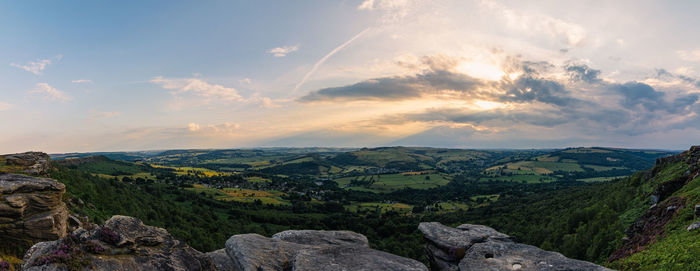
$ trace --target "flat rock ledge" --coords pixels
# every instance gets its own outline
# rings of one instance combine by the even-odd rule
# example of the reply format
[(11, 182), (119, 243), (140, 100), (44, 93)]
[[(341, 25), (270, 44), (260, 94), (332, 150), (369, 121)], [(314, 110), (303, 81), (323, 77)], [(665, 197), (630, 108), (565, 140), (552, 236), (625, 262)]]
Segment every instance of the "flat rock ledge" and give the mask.
[(582, 271), (595, 270), (611, 270), (589, 262), (566, 258), (563, 254), (543, 250), (533, 246), (517, 243), (509, 236), (486, 226), (480, 225), (464, 224), (454, 228), (443, 225), (437, 222), (424, 222), (419, 224), (419, 229), (423, 234), (426, 241), (425, 250), (431, 265), (431, 270), (437, 271), (500, 270), (544, 271), (555, 270), (578, 270)]
[(225, 270), (240, 270), (245, 271), (268, 270), (372, 270), (380, 271), (385, 270), (428, 271), (427, 267), (418, 261), (369, 248), (366, 237), (357, 233), (345, 231), (287, 231), (276, 234), (270, 239), (256, 234), (233, 235), (226, 243), (225, 251), (231, 260), (232, 268)]

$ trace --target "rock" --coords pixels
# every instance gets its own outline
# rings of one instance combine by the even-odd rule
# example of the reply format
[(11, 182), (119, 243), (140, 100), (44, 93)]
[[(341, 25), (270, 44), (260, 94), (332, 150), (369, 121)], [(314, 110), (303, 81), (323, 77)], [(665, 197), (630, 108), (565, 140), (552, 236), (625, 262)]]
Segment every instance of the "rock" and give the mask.
[(700, 221), (696, 221), (687, 227), (687, 231), (692, 231), (696, 229), (700, 228)]
[(224, 249), (220, 249), (212, 252), (205, 253), (205, 257), (209, 258), (213, 262), (215, 270), (222, 271), (236, 271), (240, 269), (235, 268), (233, 262)]
[(57, 256), (68, 254), (70, 264), (82, 265), (82, 270), (216, 270), (211, 258), (174, 238), (165, 229), (144, 225), (139, 219), (123, 216), (112, 216), (102, 227), (89, 230), (81, 228), (61, 240), (48, 242), (42, 242), (35, 245), (25, 254), (22, 270), (65, 270), (68, 266)]
[(636, 219), (624, 232), (629, 237), (629, 241), (622, 243), (620, 247), (609, 257), (608, 261), (611, 262), (627, 257), (642, 250), (664, 233), (667, 224), (678, 214), (678, 210), (685, 207), (686, 199), (681, 197), (672, 197), (655, 206)]
[(656, 195), (651, 195), (650, 197), (650, 201), (651, 205), (656, 205), (658, 202), (658, 196)]
[[(4, 161), (4, 163), (7, 168), (6, 172), (15, 173), (22, 173), (36, 175), (45, 175), (50, 168), (50, 158), (47, 153), (39, 152), (27, 152), (23, 153), (4, 155), (0, 155), (0, 161)], [(0, 169), (4, 168), (0, 164)]]
[(19, 247), (24, 246), (28, 249), (34, 242), (54, 240), (64, 237), (67, 232), (67, 226), (68, 210), (62, 199), (65, 189), (63, 184), (51, 179), (14, 174), (0, 174), (0, 244), (14, 244)]
[(366, 247), (370, 247), (367, 239), (364, 235), (348, 231), (328, 231), (318, 230), (320, 231), (312, 230), (289, 230), (274, 234), (271, 238), (285, 241), (299, 244), (314, 245), (357, 245)]
[(425, 250), (431, 265), (432, 270), (457, 270), (461, 271), (468, 270), (609, 270), (605, 268), (588, 262), (570, 259), (558, 253), (545, 251), (533, 246), (516, 243), (513, 238), (486, 226), (480, 225), (463, 224), (454, 229), (436, 222), (424, 222), (419, 224), (419, 229), (423, 234), (427, 242)]
[(427, 255), (433, 269), (442, 270), (457, 270), (459, 261), (463, 258), (467, 251), (473, 244), (484, 242), (488, 239), (491, 238), (505, 242), (513, 242), (512, 238), (489, 227), (481, 225), (464, 224), (454, 228), (443, 225), (437, 222), (424, 222), (419, 224), (418, 228), (423, 234), (427, 242), (425, 249)]
[(351, 232), (315, 231), (288, 231), (276, 234), (274, 238), (268, 238), (255, 234), (233, 235), (226, 243), (226, 252), (233, 262), (233, 268), (228, 270), (242, 270), (246, 271), (267, 270), (400, 270), (428, 270), (423, 264), (417, 261), (369, 248), (366, 244), (366, 237)]
[(696, 217), (700, 217), (700, 204), (696, 204), (694, 209), (694, 213)]
[(592, 263), (568, 258), (559, 253), (555, 252), (545, 251), (536, 247), (528, 245), (511, 242), (506, 242), (494, 240), (489, 240), (485, 242), (474, 244), (468, 251), (459, 264), (459, 271), (504, 270), (542, 271), (555, 270), (610, 270)]
[(81, 227), (81, 221), (76, 216), (70, 215), (69, 214), (68, 219), (69, 232), (71, 232)]

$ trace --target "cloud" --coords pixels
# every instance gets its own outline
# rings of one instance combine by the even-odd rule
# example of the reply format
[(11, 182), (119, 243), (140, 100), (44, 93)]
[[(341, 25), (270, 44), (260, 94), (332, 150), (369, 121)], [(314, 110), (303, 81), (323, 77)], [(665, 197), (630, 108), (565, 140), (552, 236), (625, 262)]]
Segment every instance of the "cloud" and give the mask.
[(509, 27), (521, 30), (527, 33), (543, 33), (560, 40), (570, 46), (580, 46), (587, 40), (587, 32), (585, 28), (577, 24), (572, 23), (556, 18), (542, 14), (526, 14), (509, 8), (494, 1), (480, 1), (481, 6), (497, 12), (505, 19)]
[(297, 51), (299, 48), (298, 44), (293, 46), (288, 46), (278, 47), (268, 50), (267, 52), (274, 55), (276, 57), (284, 57), (288, 54)]
[(67, 102), (73, 99), (68, 96), (64, 93), (65, 92), (60, 91), (46, 83), (37, 83), (35, 88), (30, 92), (43, 95), (46, 99), (63, 102)]
[(220, 134), (231, 134), (235, 133), (239, 128), (240, 130), (240, 125), (238, 124), (226, 122), (221, 124), (210, 124), (205, 126), (192, 122), (187, 125), (187, 130), (194, 133), (200, 133), (209, 135)]
[(115, 117), (121, 115), (121, 112), (115, 111), (111, 111), (113, 112), (92, 112), (90, 116), (91, 119), (103, 119)]
[(395, 23), (406, 17), (410, 14), (412, 9), (419, 2), (414, 0), (364, 0), (357, 8), (358, 10), (371, 11), (379, 11), (382, 13), (381, 18), (382, 23), (386, 24), (389, 23)]
[(53, 58), (49, 59), (39, 59), (35, 61), (30, 61), (23, 65), (14, 63), (10, 63), (10, 66), (22, 69), (23, 70), (30, 72), (36, 75), (41, 75), (43, 71), (44, 70), (54, 61), (60, 60), (62, 57), (62, 55), (58, 55)]
[(565, 67), (565, 69), (572, 81), (582, 81), (589, 84), (596, 83), (600, 82), (602, 80), (599, 78), (600, 74), (600, 70), (593, 69), (584, 64), (570, 64)]
[(623, 98), (621, 104), (627, 108), (632, 109), (639, 106), (648, 111), (664, 110), (671, 113), (676, 113), (684, 111), (691, 105), (695, 104), (698, 100), (698, 95), (693, 93), (681, 95), (669, 102), (665, 98), (665, 93), (656, 90), (651, 86), (647, 84), (638, 82), (629, 82), (622, 84), (614, 84), (610, 86), (611, 90), (620, 94)]
[(76, 80), (73, 80), (70, 82), (78, 84), (85, 83), (92, 83), (92, 81), (87, 79), (80, 79)]
[(505, 89), (506, 93), (498, 98), (503, 101), (516, 102), (530, 102), (535, 101), (558, 106), (569, 106), (580, 101), (576, 98), (570, 97), (570, 92), (561, 83), (554, 81), (535, 77), (531, 74), (527, 74), (519, 77), (515, 81), (506, 80), (502, 80), (500, 84), (500, 88)]
[(201, 129), (199, 125), (195, 123), (189, 123), (188, 126), (188, 130), (192, 132), (195, 132), (200, 130)]
[(676, 51), (677, 56), (681, 59), (685, 61), (696, 62), (700, 61), (700, 49), (696, 49), (694, 50), (680, 50)]
[(505, 77), (498, 81), (490, 81), (478, 79), (462, 73), (454, 71), (459, 62), (447, 56), (424, 57), (423, 64), (428, 67), (416, 75), (377, 78), (366, 80), (352, 85), (320, 89), (300, 98), (299, 101), (306, 102), (342, 100), (401, 100), (417, 98), (429, 95), (449, 94), (457, 92), (463, 97), (477, 97), (508, 102), (540, 102), (560, 106), (569, 106), (578, 102), (577, 98), (570, 97), (570, 93), (561, 83), (539, 77), (540, 70), (547, 70), (549, 63), (522, 61), (510, 68), (518, 69), (521, 74), (515, 81)]
[(4, 102), (0, 102), (0, 111), (3, 111), (11, 109), (14, 105)]
[(223, 85), (213, 84), (209, 83), (197, 78), (166, 78), (159, 76), (150, 80), (150, 82), (159, 85), (165, 89), (174, 90), (170, 93), (176, 96), (180, 94), (189, 92), (204, 98), (208, 101), (222, 101), (226, 102), (241, 101), (245, 100), (238, 94), (237, 89), (221, 86)]

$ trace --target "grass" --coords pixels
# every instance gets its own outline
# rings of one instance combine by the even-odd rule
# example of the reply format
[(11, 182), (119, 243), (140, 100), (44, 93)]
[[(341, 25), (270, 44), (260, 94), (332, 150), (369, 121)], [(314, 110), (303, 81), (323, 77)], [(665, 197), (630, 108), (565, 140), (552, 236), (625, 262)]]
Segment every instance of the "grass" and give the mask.
[[(449, 178), (442, 174), (414, 175), (406, 176), (399, 174), (386, 174), (384, 175), (376, 175), (356, 177), (347, 177), (334, 180), (339, 186), (354, 190), (381, 193), (386, 193), (406, 188), (419, 189), (428, 189), (438, 187), (449, 183)], [(349, 186), (352, 180), (356, 179), (361, 180), (368, 180), (373, 177), (375, 182), (367, 187), (361, 186)]]
[(173, 169), (175, 174), (180, 175), (202, 175), (207, 177), (218, 176), (222, 175), (225, 176), (229, 176), (233, 174), (229, 172), (221, 172), (209, 169), (204, 168), (190, 167), (180, 167), (168, 166), (158, 165), (152, 164), (153, 167), (158, 168), (166, 168)]
[(246, 177), (245, 180), (249, 182), (256, 183), (268, 183), (272, 181), (269, 179), (257, 176), (252, 176), (254, 177)]
[(286, 196), (284, 192), (277, 191), (272, 190), (268, 191), (236, 188), (226, 188), (220, 189), (208, 187), (200, 184), (196, 184), (191, 188), (186, 189), (199, 193), (205, 193), (203, 194), (217, 200), (226, 201), (248, 202), (249, 203), (259, 201), (263, 204), (282, 205), (289, 205), (290, 203), (281, 197)]
[(537, 175), (531, 174), (526, 175), (516, 175), (510, 176), (488, 177), (484, 177), (479, 180), (483, 182), (488, 181), (501, 181), (514, 182), (537, 183), (544, 183), (553, 182), (557, 180), (556, 178), (548, 176)]
[(351, 212), (356, 212), (354, 213), (363, 212), (378, 210), (382, 213), (385, 213), (391, 211), (401, 213), (410, 214), (412, 210), (413, 206), (411, 205), (400, 203), (391, 203), (369, 202), (355, 202), (349, 205), (345, 205), (345, 209)]

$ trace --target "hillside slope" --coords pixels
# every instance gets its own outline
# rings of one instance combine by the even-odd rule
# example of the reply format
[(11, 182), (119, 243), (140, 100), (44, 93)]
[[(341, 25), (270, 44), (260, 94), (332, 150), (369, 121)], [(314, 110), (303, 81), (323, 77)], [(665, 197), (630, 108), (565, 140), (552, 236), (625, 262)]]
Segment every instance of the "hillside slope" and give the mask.
[(700, 256), (700, 229), (690, 225), (697, 225), (700, 200), (700, 146), (694, 146), (689, 150), (678, 155), (658, 159), (654, 168), (646, 174), (635, 176), (634, 181), (640, 184), (644, 192), (636, 196), (640, 200), (647, 199), (647, 206), (651, 205), (625, 232), (627, 236), (622, 240), (622, 244), (618, 249), (609, 259), (610, 266), (615, 268), (629, 270), (643, 269), (664, 270), (692, 270), (698, 267), (698, 263)]

